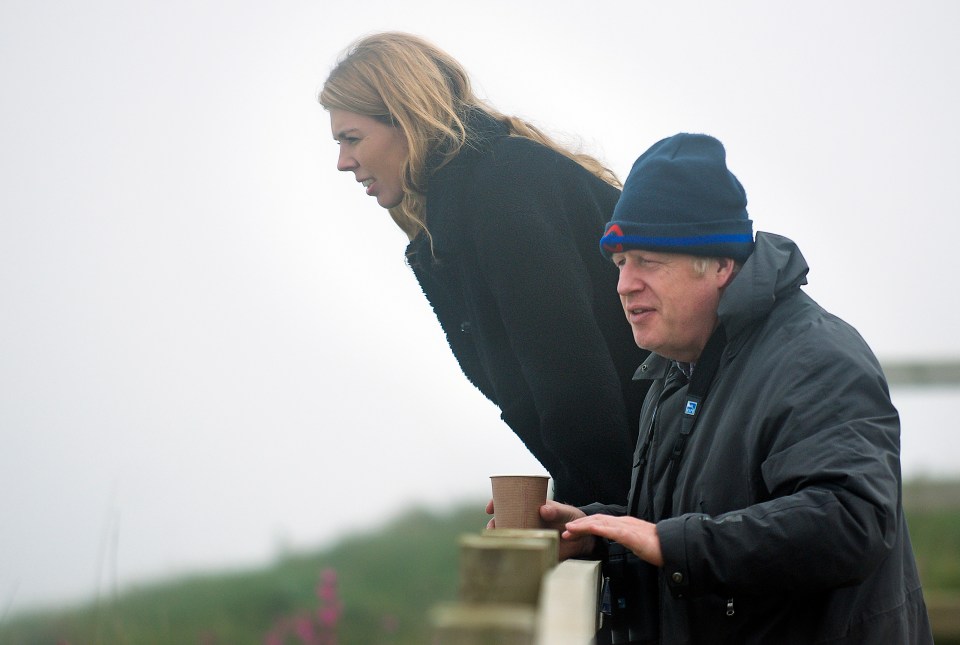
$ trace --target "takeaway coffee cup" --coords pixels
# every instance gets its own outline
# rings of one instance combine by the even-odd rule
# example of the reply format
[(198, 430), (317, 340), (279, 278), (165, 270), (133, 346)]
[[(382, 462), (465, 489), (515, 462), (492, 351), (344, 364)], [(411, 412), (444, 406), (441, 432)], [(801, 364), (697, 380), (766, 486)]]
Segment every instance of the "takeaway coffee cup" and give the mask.
[(491, 477), (495, 524), (498, 529), (534, 529), (543, 527), (538, 509), (546, 502), (549, 477), (542, 475), (496, 475)]

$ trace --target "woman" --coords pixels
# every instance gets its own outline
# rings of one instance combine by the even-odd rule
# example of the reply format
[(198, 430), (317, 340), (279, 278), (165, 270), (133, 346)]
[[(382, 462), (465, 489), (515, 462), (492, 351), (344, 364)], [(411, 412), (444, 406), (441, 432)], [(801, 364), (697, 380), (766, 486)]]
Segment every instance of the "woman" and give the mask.
[(382, 33), (358, 40), (331, 72), (318, 98), (330, 114), (333, 136), (340, 145), (338, 169), (354, 175), (408, 236), (407, 260), (436, 314), (453, 352), (468, 379), (501, 409), (501, 416), (554, 478), (554, 498), (576, 505), (607, 499), (626, 500), (642, 392), (631, 376), (646, 354), (636, 347), (616, 294), (617, 270), (598, 253), (598, 239), (619, 195), (615, 176), (594, 159), (564, 150), (531, 125), (495, 111), (474, 96), (465, 70), (453, 58), (418, 37), (399, 33)]

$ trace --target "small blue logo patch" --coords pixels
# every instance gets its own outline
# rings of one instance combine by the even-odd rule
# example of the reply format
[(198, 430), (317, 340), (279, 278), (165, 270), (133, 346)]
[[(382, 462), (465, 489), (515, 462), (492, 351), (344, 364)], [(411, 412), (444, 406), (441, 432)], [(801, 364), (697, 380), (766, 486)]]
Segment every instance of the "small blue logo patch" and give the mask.
[(686, 405), (685, 414), (688, 415), (695, 415), (698, 406), (697, 402), (692, 400), (688, 400)]

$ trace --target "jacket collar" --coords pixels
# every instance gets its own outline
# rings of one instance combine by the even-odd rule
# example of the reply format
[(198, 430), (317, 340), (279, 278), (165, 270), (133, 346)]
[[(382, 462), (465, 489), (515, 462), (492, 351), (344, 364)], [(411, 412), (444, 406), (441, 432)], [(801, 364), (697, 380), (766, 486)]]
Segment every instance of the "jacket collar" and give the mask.
[(488, 113), (476, 107), (469, 107), (463, 117), (463, 121), (466, 132), (465, 142), (456, 155), (445, 164), (441, 166), (444, 151), (434, 151), (429, 157), (426, 163), (428, 179), (427, 184), (427, 196), (448, 182), (456, 179), (458, 175), (467, 169), (489, 150), (494, 139), (500, 136), (507, 136), (509, 132), (506, 125), (498, 121)]
[(785, 237), (770, 233), (757, 232), (754, 250), (737, 275), (724, 292), (718, 305), (718, 317), (731, 340), (752, 323), (766, 316), (774, 307), (776, 302), (796, 293), (807, 282), (806, 278), (809, 268), (801, 252), (794, 242)]
[[(427, 182), (426, 195), (426, 224), (433, 242), (432, 254), (439, 259), (451, 255), (460, 249), (469, 232), (471, 224), (469, 217), (476, 205), (467, 202), (467, 189), (472, 185), (472, 177), (480, 161), (490, 151), (495, 140), (508, 135), (508, 127), (480, 109), (470, 107), (464, 120), (467, 131), (466, 142), (454, 158), (432, 172)], [(424, 239), (409, 249), (430, 253), (430, 240)], [(440, 155), (436, 154), (428, 162), (428, 167), (438, 166)], [(415, 241), (428, 236), (421, 233)]]
[(634, 374), (633, 380), (653, 380), (665, 377), (675, 362), (672, 360), (652, 352), (643, 363), (639, 367)]

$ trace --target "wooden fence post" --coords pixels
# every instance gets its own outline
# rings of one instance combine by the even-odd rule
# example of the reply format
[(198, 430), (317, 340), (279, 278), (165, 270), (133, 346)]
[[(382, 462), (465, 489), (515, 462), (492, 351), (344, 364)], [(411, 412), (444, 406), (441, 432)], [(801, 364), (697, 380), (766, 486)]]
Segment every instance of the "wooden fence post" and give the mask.
[(559, 535), (557, 531), (534, 529), (489, 529), (478, 535), (467, 534), (460, 537), (460, 581), (457, 602), (436, 605), (431, 612), (433, 635), (432, 645), (590, 645), (594, 643), (597, 629), (600, 564), (595, 561), (569, 560), (558, 564)]
[(588, 645), (594, 642), (598, 627), (598, 604), (600, 573), (600, 561), (567, 560), (547, 573), (541, 591), (536, 630), (536, 645)]
[(460, 537), (460, 576), (459, 599), (464, 602), (495, 603), (516, 603), (537, 606), (541, 584), (547, 571), (557, 563), (554, 544), (548, 539), (535, 537), (488, 537), (480, 535), (465, 535)]
[(433, 629), (433, 639), (430, 645), (534, 645), (536, 610), (534, 606), (520, 605), (445, 603), (434, 607), (431, 613), (431, 621)]

